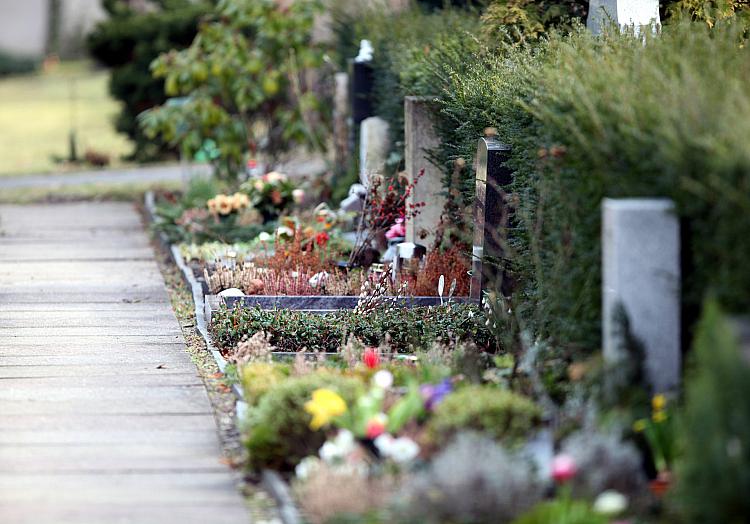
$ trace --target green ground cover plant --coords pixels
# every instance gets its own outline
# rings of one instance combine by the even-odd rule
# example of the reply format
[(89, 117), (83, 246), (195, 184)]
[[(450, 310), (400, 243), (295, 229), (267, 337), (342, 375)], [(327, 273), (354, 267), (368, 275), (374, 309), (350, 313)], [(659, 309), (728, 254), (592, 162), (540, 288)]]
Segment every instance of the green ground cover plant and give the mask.
[(377, 346), (384, 344), (394, 351), (403, 352), (426, 348), (434, 341), (471, 341), (481, 348), (489, 348), (492, 344), (491, 338), (478, 307), (470, 305), (453, 304), (446, 306), (406, 308), (379, 308), (366, 314), (351, 310), (342, 310), (324, 315), (283, 309), (275, 310), (263, 310), (256, 308), (221, 308), (212, 315), (211, 329), (214, 339), (219, 347), (229, 350), (237, 345), (244, 338), (249, 338), (261, 330), (269, 337), (269, 341), (278, 351), (297, 352), (304, 349), (311, 352), (336, 353), (350, 335), (368, 346)]
[(478, 431), (508, 445), (516, 445), (524, 441), (541, 420), (541, 411), (532, 400), (507, 390), (500, 390), (496, 387), (475, 385), (466, 387), (455, 392), (438, 405), (428, 426), (428, 430), (435, 442), (444, 445), (452, 440), (459, 431), (466, 430)]
[(352, 403), (363, 383), (356, 379), (342, 376), (328, 370), (322, 370), (308, 375), (290, 378), (270, 389), (259, 400), (257, 406), (250, 411), (247, 422), (248, 428), (248, 437), (245, 442), (248, 450), (250, 467), (257, 469), (268, 467), (280, 470), (290, 470), (306, 456), (316, 452), (325, 441), (324, 433), (314, 431), (309, 427), (310, 416), (304, 409), (305, 404), (315, 390), (325, 387), (333, 390), (348, 402)]

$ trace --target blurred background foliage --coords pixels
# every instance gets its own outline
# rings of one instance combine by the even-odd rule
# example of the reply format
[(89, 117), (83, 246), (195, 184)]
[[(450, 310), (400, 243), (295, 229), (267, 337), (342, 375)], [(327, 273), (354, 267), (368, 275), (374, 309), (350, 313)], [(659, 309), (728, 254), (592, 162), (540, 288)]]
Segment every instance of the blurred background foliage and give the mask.
[(182, 103), (163, 105), (142, 114), (141, 122), (148, 137), (161, 139), (170, 144), (179, 145), (183, 153), (190, 158), (200, 150), (208, 138), (216, 142), (219, 154), (212, 160), (219, 177), (232, 180), (244, 171), (247, 160), (261, 154), (272, 166), (280, 153), (294, 146), (323, 149), (329, 133), (326, 105), (317, 87), (324, 62), (324, 47), (312, 39), (314, 21), (322, 6), (316, 1), (296, 2), (280, 8), (274, 0), (246, 2), (220, 0), (201, 26), (196, 37), (187, 49), (161, 54), (151, 65), (155, 78), (164, 79), (166, 95), (186, 97)]
[(137, 116), (143, 111), (165, 102), (167, 98), (164, 87), (164, 80), (153, 76), (150, 69), (151, 63), (162, 53), (189, 46), (197, 33), (199, 20), (209, 11), (212, 2), (185, 0), (160, 0), (153, 3), (155, 9), (144, 11), (135, 9), (129, 2), (118, 0), (104, 0), (102, 4), (110, 17), (98, 24), (88, 37), (87, 43), (90, 54), (97, 61), (111, 70), (109, 89), (113, 97), (123, 104), (115, 123), (116, 130), (127, 136), (134, 144), (133, 159), (143, 161), (159, 159), (174, 150), (165, 141), (147, 137), (138, 125)]

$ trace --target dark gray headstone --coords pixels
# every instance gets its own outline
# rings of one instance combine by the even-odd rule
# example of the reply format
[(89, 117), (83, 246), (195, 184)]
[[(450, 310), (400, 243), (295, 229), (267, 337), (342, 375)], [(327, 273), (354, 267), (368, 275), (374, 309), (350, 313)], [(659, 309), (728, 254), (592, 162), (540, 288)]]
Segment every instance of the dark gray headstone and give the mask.
[(479, 139), (476, 161), (476, 190), (474, 212), (474, 233), (472, 253), (472, 272), (470, 296), (476, 299), (480, 298), (483, 290), (499, 289), (502, 283), (502, 273), (495, 263), (503, 258), (502, 242), (503, 228), (507, 228), (510, 211), (504, 201), (504, 190), (512, 181), (512, 172), (506, 165), (511, 149), (509, 145), (502, 143), (492, 136)]

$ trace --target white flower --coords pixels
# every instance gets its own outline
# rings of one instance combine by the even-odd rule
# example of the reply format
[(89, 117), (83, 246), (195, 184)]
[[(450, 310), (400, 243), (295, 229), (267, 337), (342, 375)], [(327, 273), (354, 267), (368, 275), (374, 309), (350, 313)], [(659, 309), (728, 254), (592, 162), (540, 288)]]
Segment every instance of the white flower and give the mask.
[(305, 480), (316, 470), (320, 467), (320, 459), (314, 456), (310, 456), (303, 459), (295, 468), (295, 474), (297, 478), (301, 480)]
[(285, 236), (283, 235), (288, 236), (290, 237), (294, 235), (294, 231), (290, 228), (286, 226), (279, 226), (276, 231), (276, 237)]
[(391, 387), (393, 383), (394, 379), (392, 373), (387, 370), (380, 370), (374, 374), (372, 380), (374, 385), (382, 389), (387, 389)]
[(389, 447), (389, 451), (388, 456), (398, 463), (404, 463), (412, 461), (419, 454), (420, 448), (414, 441), (407, 437), (401, 437), (392, 441)]
[(324, 462), (331, 464), (342, 462), (356, 447), (354, 435), (350, 431), (342, 429), (338, 433), (336, 437), (332, 440), (325, 442), (319, 451), (319, 455)]
[(383, 457), (388, 457), (393, 443), (395, 439), (388, 433), (384, 433), (374, 439), (373, 443)]
[(253, 181), (253, 186), (256, 191), (262, 191), (264, 187), (264, 183), (261, 179), (257, 179)]
[(265, 232), (261, 232), (258, 236), (258, 240), (262, 242), (269, 242), (272, 238), (272, 237), (269, 233)]
[(283, 182), (286, 181), (287, 177), (286, 175), (275, 171), (272, 171), (266, 175), (266, 180), (270, 183), (275, 184), (279, 182)]
[(294, 189), (292, 192), (292, 197), (295, 203), (301, 203), (304, 199), (305, 195), (305, 191), (302, 189), (297, 188), (299, 189)]
[(406, 463), (411, 461), (418, 456), (420, 449), (418, 445), (411, 439), (407, 437), (394, 438), (390, 434), (384, 433), (374, 440), (374, 444), (383, 458), (389, 458), (398, 463)]
[(327, 280), (329, 276), (329, 272), (323, 271), (315, 274), (309, 279), (309, 283), (314, 289), (320, 285), (324, 285)]
[(342, 458), (343, 458), (339, 451), (338, 447), (334, 443), (330, 441), (326, 441), (320, 449), (319, 454), (322, 460), (327, 463), (330, 463)]
[(341, 449), (344, 454), (348, 454), (355, 450), (356, 446), (355, 438), (352, 432), (345, 429), (340, 429), (336, 437), (333, 442)]
[(620, 514), (626, 510), (628, 506), (628, 501), (626, 496), (614, 490), (608, 490), (601, 493), (596, 499), (593, 506), (594, 511), (601, 514), (609, 516), (615, 516)]

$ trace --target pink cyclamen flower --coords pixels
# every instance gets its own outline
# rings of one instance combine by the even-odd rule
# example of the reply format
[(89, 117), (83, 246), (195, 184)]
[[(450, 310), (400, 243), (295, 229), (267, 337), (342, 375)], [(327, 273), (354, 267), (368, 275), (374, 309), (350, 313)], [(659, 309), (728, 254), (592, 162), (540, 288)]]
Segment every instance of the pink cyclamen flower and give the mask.
[(392, 225), (385, 235), (387, 239), (397, 238), (400, 237), (404, 237), (406, 232), (405, 228), (405, 224), (403, 219), (399, 218), (400, 219), (396, 219), (396, 223)]
[(552, 477), (556, 483), (561, 484), (566, 482), (574, 477), (577, 472), (577, 466), (574, 460), (570, 455), (561, 454), (554, 457), (552, 464), (551, 471)]

